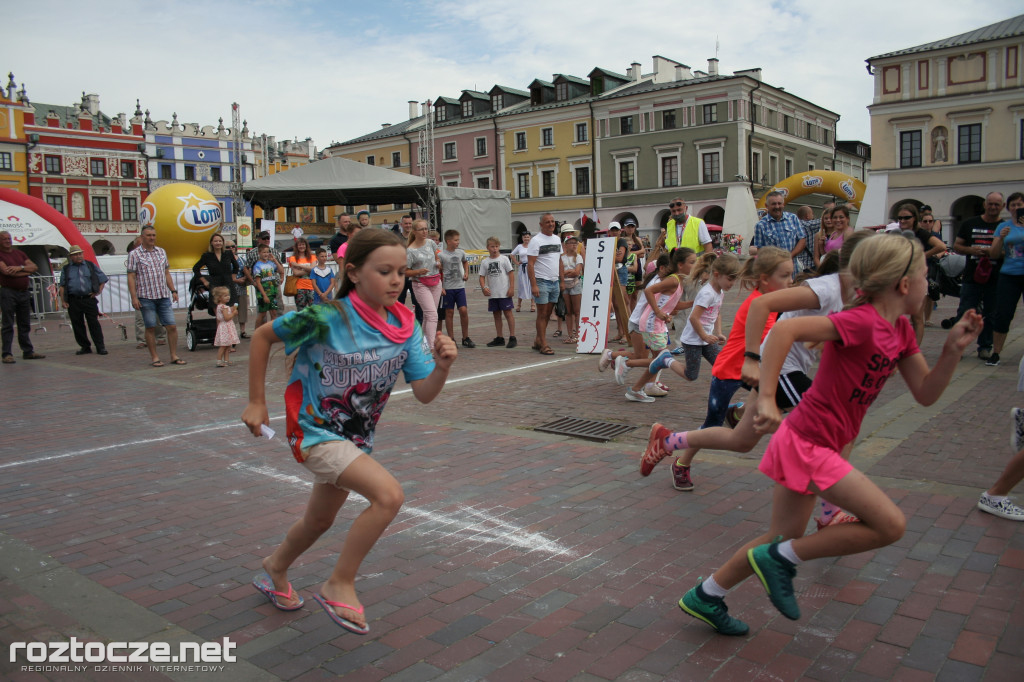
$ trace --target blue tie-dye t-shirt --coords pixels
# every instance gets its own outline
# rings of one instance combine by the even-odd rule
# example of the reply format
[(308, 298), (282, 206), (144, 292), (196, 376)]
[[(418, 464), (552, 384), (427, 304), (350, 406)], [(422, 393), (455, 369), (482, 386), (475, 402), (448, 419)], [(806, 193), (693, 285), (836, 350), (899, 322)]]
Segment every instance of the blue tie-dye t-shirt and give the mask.
[[(410, 338), (401, 344), (391, 342), (362, 318), (347, 297), (338, 301), (344, 312), (329, 304), (314, 305), (278, 318), (273, 322), (273, 331), (284, 343), (287, 354), (297, 350), (294, 367), (285, 393), (287, 439), (296, 459), (301, 462), (309, 448), (324, 441), (348, 440), (368, 454), (372, 451), (375, 427), (401, 370), (407, 383), (426, 378), (434, 369), (434, 362), (418, 322)], [(389, 314), (389, 323), (397, 325), (398, 319)]]

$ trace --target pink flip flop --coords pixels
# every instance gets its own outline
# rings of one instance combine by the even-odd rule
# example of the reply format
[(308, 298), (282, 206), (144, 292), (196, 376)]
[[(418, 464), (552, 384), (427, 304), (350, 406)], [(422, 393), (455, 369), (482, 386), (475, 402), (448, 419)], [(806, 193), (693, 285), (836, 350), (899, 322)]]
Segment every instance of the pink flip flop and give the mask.
[(341, 627), (355, 634), (362, 635), (366, 635), (370, 632), (368, 626), (361, 627), (352, 622), (340, 616), (333, 608), (336, 607), (350, 610), (363, 615), (365, 608), (361, 606), (357, 608), (340, 602), (336, 602), (328, 600), (320, 594), (316, 594), (313, 599), (320, 604), (334, 622)]
[[(263, 573), (254, 577), (252, 585), (260, 592), (278, 609), (284, 611), (295, 611), (301, 609), (305, 601), (296, 595), (292, 586), (289, 582), (287, 593), (275, 591), (273, 581), (267, 573)], [(293, 606), (284, 606), (278, 600), (279, 597), (283, 599), (299, 598), (298, 604)]]

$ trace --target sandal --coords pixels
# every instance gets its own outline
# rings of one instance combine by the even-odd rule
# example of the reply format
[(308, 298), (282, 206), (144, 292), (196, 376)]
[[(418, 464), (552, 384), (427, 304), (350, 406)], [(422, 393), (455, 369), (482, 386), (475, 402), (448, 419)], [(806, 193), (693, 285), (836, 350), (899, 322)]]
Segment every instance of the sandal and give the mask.
[(315, 594), (314, 599), (324, 610), (333, 622), (352, 633), (360, 635), (365, 635), (369, 633), (369, 625), (361, 626), (356, 623), (341, 616), (336, 610), (337, 608), (348, 610), (364, 616), (365, 611), (363, 606), (355, 607), (339, 602), (328, 600), (320, 594)]
[(577, 337), (573, 335), (568, 336), (563, 342), (563, 344), (568, 344), (577, 343), (578, 341)]
[(562, 336), (562, 330), (559, 329), (554, 332), (553, 337), (557, 338)]
[[(291, 584), (289, 583), (287, 593), (280, 592), (273, 589), (274, 585), (272, 580), (268, 574), (264, 573), (255, 577), (252, 582), (252, 585), (267, 598), (274, 607), (282, 611), (295, 611), (301, 609), (305, 601), (296, 594)], [(280, 600), (290, 600), (297, 599), (298, 603), (292, 606), (284, 606)]]
[(539, 349), (540, 354), (545, 355), (553, 355), (556, 353), (549, 346), (545, 346)]

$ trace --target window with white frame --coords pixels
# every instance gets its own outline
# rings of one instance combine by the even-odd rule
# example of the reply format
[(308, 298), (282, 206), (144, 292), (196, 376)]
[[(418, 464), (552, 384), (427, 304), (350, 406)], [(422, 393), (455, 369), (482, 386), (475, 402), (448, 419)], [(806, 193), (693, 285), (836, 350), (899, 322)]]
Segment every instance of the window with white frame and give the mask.
[(761, 152), (753, 151), (751, 158), (751, 173), (750, 177), (753, 182), (760, 182), (761, 178)]
[(90, 167), (91, 175), (95, 177), (100, 177), (104, 176), (105, 172), (105, 161), (102, 159), (90, 159)]
[(769, 177), (769, 182), (773, 184), (779, 181), (778, 170), (778, 157), (775, 155), (769, 155), (769, 167), (768, 171)]
[(718, 122), (718, 104), (705, 104), (702, 108), (702, 116), (703, 124), (710, 124)]
[(632, 159), (618, 162), (619, 187), (619, 191), (629, 191), (636, 189), (635, 168), (635, 163)]
[(515, 132), (514, 138), (515, 140), (515, 150), (518, 151), (527, 150), (527, 140), (525, 131)]
[(46, 195), (45, 198), (46, 203), (57, 212), (64, 214), (64, 197), (57, 195)]
[(456, 142), (444, 142), (443, 150), (444, 156), (444, 160), (454, 160), (457, 158), (456, 151)]
[(138, 220), (138, 199), (134, 197), (122, 197), (121, 202), (122, 214), (121, 219), (124, 221), (134, 221)]
[(466, 99), (462, 104), (462, 117), (467, 118), (473, 116), (473, 101), (470, 99)]
[(124, 178), (134, 178), (135, 174), (135, 161), (126, 161), (122, 160), (120, 163), (121, 177)]
[(486, 176), (476, 177), (476, 187), (480, 189), (490, 189), (490, 177)]
[(702, 183), (707, 184), (721, 182), (720, 152), (705, 152), (701, 154), (702, 160)]
[(620, 135), (632, 134), (634, 132), (633, 117), (631, 116), (620, 117)]
[(491, 109), (492, 113), (500, 110), (504, 108), (503, 101), (503, 94), (495, 94), (491, 96)]
[(487, 139), (484, 137), (476, 137), (475, 140), (475, 157), (482, 157), (487, 155)]
[(530, 198), (530, 172), (521, 172), (516, 174), (517, 182), (517, 197), (521, 199)]
[(9, 152), (0, 152), (0, 170), (7, 171), (13, 171), (13, 155)]
[(447, 106), (442, 104), (437, 106), (435, 110), (435, 122), (444, 122), (447, 118)]
[(547, 197), (555, 196), (556, 192), (555, 181), (555, 170), (544, 170), (541, 172), (542, 190), (542, 196)]
[(590, 194), (590, 167), (578, 167), (574, 169), (575, 183), (575, 194), (580, 195)]
[(553, 129), (549, 127), (541, 128), (541, 147), (551, 147), (554, 145), (553, 140)]
[(665, 130), (676, 129), (676, 111), (673, 109), (662, 111), (662, 128)]
[(678, 156), (673, 155), (671, 156), (661, 156), (661, 187), (673, 187), (679, 185), (679, 160)]
[(909, 130), (907, 131), (901, 131), (899, 135), (900, 141), (900, 168), (912, 168), (922, 166), (922, 130)]
[(957, 125), (958, 147), (958, 153), (957, 160), (958, 164), (978, 163), (982, 161), (982, 123), (972, 123), (974, 124)]
[(563, 81), (556, 84), (555, 87), (556, 101), (563, 101), (568, 99), (568, 83)]
[(61, 161), (61, 157), (57, 156), (47, 155), (45, 158), (45, 172), (48, 174), (60, 174), (62, 166)]
[(585, 122), (575, 123), (575, 142), (579, 143), (588, 141), (588, 124)]
[(92, 220), (109, 220), (109, 210), (107, 197), (91, 197), (92, 213)]
[(785, 172), (785, 177), (787, 178), (793, 175), (793, 160), (790, 158), (786, 158), (784, 162)]
[(391, 157), (392, 162), (391, 164), (393, 168), (401, 167), (401, 151), (396, 152), (392, 152)]

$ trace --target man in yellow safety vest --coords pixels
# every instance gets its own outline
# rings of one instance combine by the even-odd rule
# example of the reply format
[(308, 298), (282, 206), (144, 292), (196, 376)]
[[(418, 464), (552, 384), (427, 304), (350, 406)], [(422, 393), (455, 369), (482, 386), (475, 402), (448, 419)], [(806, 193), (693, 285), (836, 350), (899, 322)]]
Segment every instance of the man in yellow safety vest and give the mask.
[(712, 239), (704, 221), (694, 216), (687, 216), (687, 205), (682, 199), (677, 197), (671, 201), (669, 205), (671, 216), (666, 226), (665, 245), (669, 252), (678, 247), (688, 247), (699, 253), (712, 251)]

